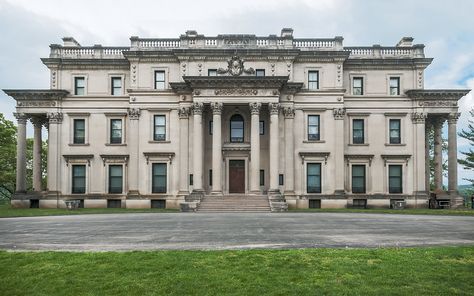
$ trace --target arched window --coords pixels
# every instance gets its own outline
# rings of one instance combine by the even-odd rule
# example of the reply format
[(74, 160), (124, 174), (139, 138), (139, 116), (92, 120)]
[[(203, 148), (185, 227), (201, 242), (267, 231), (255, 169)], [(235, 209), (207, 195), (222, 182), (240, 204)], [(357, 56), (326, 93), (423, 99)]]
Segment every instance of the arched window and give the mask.
[(242, 116), (238, 114), (236, 114), (231, 117), (230, 122), (230, 141), (233, 142), (243, 142), (244, 140), (244, 120)]

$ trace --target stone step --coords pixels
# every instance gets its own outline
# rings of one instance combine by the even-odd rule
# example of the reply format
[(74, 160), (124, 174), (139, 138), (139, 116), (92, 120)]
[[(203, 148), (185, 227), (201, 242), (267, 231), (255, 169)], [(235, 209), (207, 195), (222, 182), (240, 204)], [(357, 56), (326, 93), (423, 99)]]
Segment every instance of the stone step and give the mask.
[(247, 195), (231, 194), (233, 195), (217, 196), (204, 196), (196, 211), (203, 212), (270, 212), (271, 210), (267, 196), (263, 195)]

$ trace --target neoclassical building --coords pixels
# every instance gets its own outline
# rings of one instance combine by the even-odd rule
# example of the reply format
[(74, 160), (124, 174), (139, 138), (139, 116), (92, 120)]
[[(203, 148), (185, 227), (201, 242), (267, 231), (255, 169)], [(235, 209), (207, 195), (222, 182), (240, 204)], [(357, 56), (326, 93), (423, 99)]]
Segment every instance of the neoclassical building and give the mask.
[[(413, 44), (413, 38), (404, 37), (396, 46), (344, 47), (342, 37), (306, 39), (294, 38), (292, 29), (282, 29), (280, 36), (224, 35), (209, 38), (192, 30), (174, 39), (154, 39), (131, 37), (129, 47), (82, 46), (73, 38), (63, 38), (64, 45), (51, 44), (50, 56), (41, 60), (50, 71), (50, 89), (3, 90), (17, 101), (18, 136), (17, 185), (12, 205), (19, 207), (64, 207), (67, 200), (78, 200), (83, 207), (118, 207), (135, 208), (162, 207), (195, 210), (214, 200), (239, 199), (250, 204), (264, 199), (272, 210), (314, 207), (390, 207), (395, 201), (404, 201), (408, 207), (427, 207), (429, 195), (429, 155), (428, 132), (434, 128), (434, 180), (437, 196), (455, 206), (460, 204), (457, 188), (456, 122), (459, 116), (457, 101), (470, 90), (424, 89), (424, 72), (433, 60), (424, 56), (424, 45)], [(26, 191), (26, 124), (29, 119), (34, 125), (33, 192)], [(443, 190), (441, 140), (442, 126), (448, 121), (448, 191)], [(47, 188), (41, 188), (41, 141), (42, 127), (48, 128)]]

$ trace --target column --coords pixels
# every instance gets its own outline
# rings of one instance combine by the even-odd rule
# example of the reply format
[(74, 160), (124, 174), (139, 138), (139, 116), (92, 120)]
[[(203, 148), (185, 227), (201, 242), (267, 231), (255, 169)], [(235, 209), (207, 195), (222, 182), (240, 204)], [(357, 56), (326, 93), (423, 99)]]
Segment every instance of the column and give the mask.
[(335, 144), (334, 153), (335, 177), (334, 192), (336, 195), (340, 195), (344, 194), (344, 173), (345, 169), (344, 164), (344, 126), (345, 108), (338, 108), (333, 110), (333, 114), (335, 121), (334, 144)]
[(40, 192), (42, 191), (42, 168), (41, 164), (42, 142), (42, 130), (43, 120), (38, 117), (34, 117), (31, 119), (34, 129), (33, 155), (33, 191)]
[(55, 196), (60, 192), (60, 188), (61, 180), (59, 179), (61, 175), (60, 172), (61, 168), (60, 167), (60, 141), (61, 131), (60, 129), (63, 118), (63, 114), (60, 112), (53, 112), (46, 114), (49, 120), (48, 139), (48, 157), (47, 161), (48, 189), (50, 195)]
[(139, 196), (139, 144), (140, 140), (139, 133), (139, 127), (140, 109), (136, 108), (130, 108), (128, 112), (130, 122), (129, 135), (129, 139), (128, 143), (130, 151), (128, 180), (129, 196)]
[(430, 131), (432, 127), (431, 123), (428, 121), (426, 121), (425, 126), (425, 188), (428, 194), (430, 191), (430, 176), (431, 172), (430, 165), (430, 146), (429, 141)]
[(270, 181), (269, 194), (279, 194), (279, 143), (279, 115), (280, 103), (269, 103), (270, 121), (270, 157), (269, 172)]
[(293, 106), (283, 107), (283, 112), (285, 120), (285, 182), (285, 195), (294, 195), (294, 129), (294, 122), (295, 110)]
[(202, 117), (203, 103), (193, 103), (192, 107), (193, 115), (193, 192), (202, 192), (203, 190), (202, 182), (203, 160), (203, 136)]
[(438, 190), (443, 190), (443, 186), (442, 165), (443, 164), (442, 157), (442, 127), (444, 122), (444, 118), (438, 117), (433, 121), (434, 129), (434, 180), (435, 190), (440, 191)]
[(250, 108), (251, 116), (251, 122), (250, 143), (251, 147), (250, 160), (250, 191), (256, 194), (260, 194), (260, 130), (259, 125), (260, 119), (259, 114), (261, 106), (261, 103), (255, 102), (249, 104)]
[(458, 188), (457, 179), (457, 137), (456, 124), (459, 117), (461, 113), (451, 113), (448, 117), (448, 189), (450, 194), (454, 195), (458, 195), (457, 186)]
[(189, 116), (190, 108), (183, 106), (178, 109), (179, 122), (180, 126), (180, 145), (179, 154), (180, 152), (179, 163), (180, 174), (179, 179), (179, 195), (189, 195), (188, 177), (189, 178), (188, 153), (189, 146), (188, 143), (188, 136)]
[(221, 125), (221, 115), (223, 107), (223, 104), (219, 102), (212, 102), (211, 107), (213, 115), (213, 121), (212, 160), (212, 192), (210, 193), (217, 195), (222, 195), (222, 186), (221, 182), (222, 178), (222, 148)]
[(426, 114), (416, 112), (412, 114), (412, 121), (414, 129), (414, 165), (413, 170), (415, 178), (414, 189), (415, 187), (415, 194), (420, 195), (424, 195), (426, 191), (426, 181), (425, 166), (426, 162), (425, 151), (426, 149), (425, 144), (425, 122)]
[(26, 128), (27, 118), (26, 114), (22, 113), (14, 113), (14, 115), (17, 119), (18, 123), (17, 134), (17, 160), (16, 183), (16, 193), (26, 193)]

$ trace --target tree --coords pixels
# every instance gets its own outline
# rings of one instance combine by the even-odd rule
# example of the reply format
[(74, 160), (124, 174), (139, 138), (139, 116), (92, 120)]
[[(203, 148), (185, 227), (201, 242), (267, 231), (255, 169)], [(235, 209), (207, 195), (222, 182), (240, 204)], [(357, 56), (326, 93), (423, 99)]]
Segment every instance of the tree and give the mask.
[(0, 153), (1, 157), (0, 164), (0, 199), (10, 199), (11, 195), (14, 193), (16, 184), (16, 135), (17, 129), (13, 122), (8, 120), (4, 118), (3, 114), (0, 113)]
[[(474, 107), (470, 112), (470, 114), (472, 118), (468, 122), (468, 126), (466, 130), (462, 130), (458, 135), (463, 138), (469, 141), (471, 148), (470, 147), (468, 151), (464, 151), (460, 152), (466, 157), (464, 159), (460, 159), (459, 158), (458, 163), (462, 165), (465, 169), (474, 171), (474, 149), (473, 151), (474, 143)], [(474, 186), (474, 179), (464, 178), (466, 180), (472, 183), (473, 188)]]

